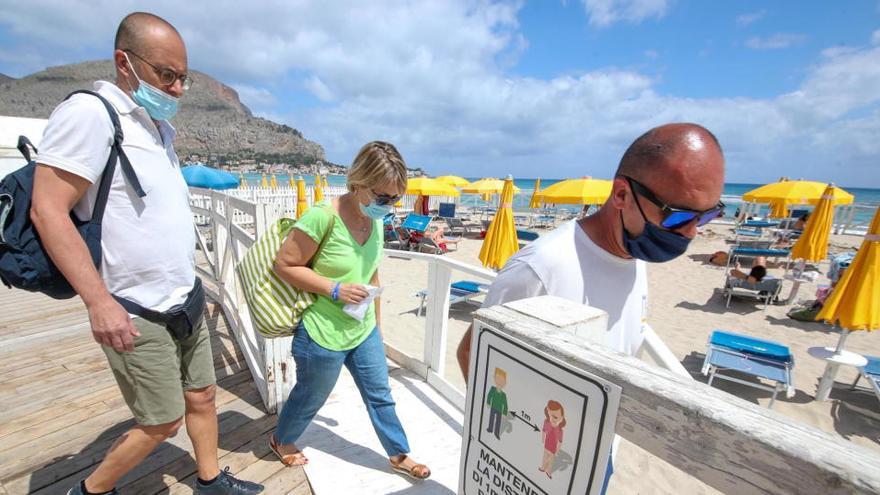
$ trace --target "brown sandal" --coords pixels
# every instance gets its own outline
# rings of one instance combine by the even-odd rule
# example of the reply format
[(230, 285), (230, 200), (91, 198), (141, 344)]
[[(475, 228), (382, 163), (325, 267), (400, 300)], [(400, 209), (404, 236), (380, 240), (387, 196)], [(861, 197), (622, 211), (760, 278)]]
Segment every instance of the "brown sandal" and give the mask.
[(408, 469), (401, 464), (409, 457), (405, 454), (402, 454), (397, 462), (389, 459), (392, 469), (397, 472), (404, 474), (416, 480), (423, 480), (428, 478), (431, 473), (430, 469), (424, 464), (415, 464)]
[(298, 450), (294, 453), (290, 454), (282, 454), (279, 449), (274, 436), (272, 435), (269, 442), (270, 449), (275, 453), (284, 465), (288, 467), (295, 466), (301, 466), (309, 463), (308, 458), (304, 455), (302, 451)]

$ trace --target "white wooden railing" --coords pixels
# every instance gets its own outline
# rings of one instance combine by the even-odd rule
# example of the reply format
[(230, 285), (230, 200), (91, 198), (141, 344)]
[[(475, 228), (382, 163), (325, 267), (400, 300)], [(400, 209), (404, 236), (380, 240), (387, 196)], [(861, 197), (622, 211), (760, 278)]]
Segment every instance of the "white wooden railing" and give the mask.
[[(220, 305), (250, 369), (267, 410), (273, 412), (284, 402), (294, 383), (293, 374), (294, 366), (290, 354), (291, 338), (264, 339), (255, 330), (234, 268), (254, 242), (276, 220), (286, 214), (287, 203), (256, 203), (235, 197), (238, 193), (229, 194), (204, 189), (190, 188), (192, 210), (198, 224), (197, 231), (198, 245), (207, 262), (196, 269), (206, 282), (206, 289), (210, 297)], [(447, 257), (407, 251), (386, 250), (386, 256), (416, 261), (428, 265), (424, 351), (424, 361), (409, 355), (386, 342), (386, 352), (391, 359), (420, 376), (445, 397), (460, 408), (464, 408), (464, 393), (444, 378), (447, 353), (455, 351), (447, 348), (450, 292), (452, 271), (460, 272), (482, 281), (493, 281), (495, 272)], [(645, 331), (644, 351), (659, 365), (683, 376), (691, 376), (649, 326)]]
[[(877, 208), (878, 207), (866, 204), (853, 203), (848, 205), (843, 205), (835, 207), (834, 212), (832, 232), (835, 234), (843, 234), (864, 235)], [(740, 210), (740, 218), (745, 218), (751, 215), (756, 215), (765, 205), (761, 203), (744, 202)], [(796, 209), (800, 206), (807, 206), (805, 205), (794, 205), (790, 207)], [(860, 213), (861, 221), (856, 215)]]

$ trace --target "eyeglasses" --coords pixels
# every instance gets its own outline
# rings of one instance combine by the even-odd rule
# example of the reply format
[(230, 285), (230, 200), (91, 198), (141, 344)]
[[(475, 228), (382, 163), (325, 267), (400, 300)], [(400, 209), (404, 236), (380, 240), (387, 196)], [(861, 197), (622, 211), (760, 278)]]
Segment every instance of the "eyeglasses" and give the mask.
[(162, 85), (167, 86), (171, 86), (175, 81), (180, 80), (184, 91), (189, 90), (192, 85), (192, 78), (185, 74), (180, 74), (169, 68), (160, 68), (154, 65), (136, 53), (126, 48), (124, 51), (134, 56), (152, 68), (158, 77)]
[[(690, 223), (696, 220), (698, 227), (708, 223), (722, 214), (725, 206), (723, 202), (719, 202), (716, 206), (707, 210), (701, 211), (672, 207), (658, 199), (656, 195), (646, 187), (630, 177), (621, 175), (621, 177), (625, 178), (633, 191), (647, 199), (660, 208), (663, 216), (660, 226), (669, 230), (674, 230)], [(636, 203), (641, 211), (641, 207), (636, 197)], [(644, 212), (642, 212), (644, 218)]]
[(370, 188), (370, 193), (371, 193), (377, 205), (383, 206), (388, 205), (392, 205), (398, 202), (402, 197), (402, 195), (397, 195), (393, 196), (385, 194), (379, 194), (374, 191)]

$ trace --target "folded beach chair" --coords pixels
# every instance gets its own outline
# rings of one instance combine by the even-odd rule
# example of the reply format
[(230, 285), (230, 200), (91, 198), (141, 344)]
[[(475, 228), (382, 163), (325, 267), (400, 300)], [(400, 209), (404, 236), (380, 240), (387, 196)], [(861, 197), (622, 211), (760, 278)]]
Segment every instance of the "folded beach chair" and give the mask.
[[(779, 391), (784, 391), (787, 398), (793, 398), (795, 391), (792, 379), (792, 369), (794, 365), (794, 359), (788, 347), (778, 343), (723, 331), (715, 330), (710, 337), (701, 373), (710, 377), (707, 384), (711, 385), (715, 377), (755, 388), (772, 392), (772, 396), (768, 408), (772, 408)], [(775, 382), (774, 387), (719, 373), (728, 369)]]
[[(473, 304), (480, 304), (472, 299), (487, 292), (490, 285), (486, 284), (467, 280), (463, 280), (450, 284), (450, 306), (462, 302), (469, 302)], [(428, 294), (428, 290), (424, 289), (415, 294), (420, 298), (420, 303), (417, 316), (421, 316), (423, 312), (426, 298)]]
[(747, 280), (739, 279), (728, 275), (723, 290), (723, 294), (726, 298), (726, 307), (729, 308), (730, 303), (732, 296), (743, 297), (749, 297), (763, 302), (763, 311), (766, 313), (767, 306), (778, 297), (782, 289), (782, 279), (767, 277), (757, 283), (752, 283)]
[(851, 389), (855, 389), (860, 379), (864, 377), (868, 382), (870, 387), (880, 401), (880, 357), (870, 356), (864, 356), (869, 362), (863, 367), (859, 369), (859, 374), (852, 385)]

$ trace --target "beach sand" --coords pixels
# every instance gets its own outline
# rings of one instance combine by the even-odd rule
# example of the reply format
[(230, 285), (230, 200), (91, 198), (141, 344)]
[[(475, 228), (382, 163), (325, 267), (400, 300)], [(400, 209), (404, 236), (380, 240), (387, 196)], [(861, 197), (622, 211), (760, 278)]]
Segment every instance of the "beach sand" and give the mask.
[[(726, 309), (720, 291), (724, 280), (724, 268), (707, 264), (710, 253), (730, 248), (724, 238), (732, 236), (730, 225), (709, 225), (693, 241), (687, 254), (670, 263), (649, 265), (649, 324), (698, 381), (706, 382), (700, 371), (710, 333), (716, 328), (776, 341), (789, 346), (795, 357), (794, 382), (798, 392), (791, 400), (780, 394), (773, 409), (791, 418), (866, 447), (880, 449), (880, 404), (870, 391), (850, 391), (849, 386), (857, 375), (853, 368), (841, 367), (829, 402), (814, 402), (813, 397), (825, 363), (808, 355), (807, 348), (817, 346), (835, 346), (839, 334), (828, 325), (792, 320), (785, 315), (791, 306), (771, 305), (765, 314), (757, 300), (735, 298)], [(379, 269), (382, 283), (382, 322), (386, 340), (412, 356), (423, 360), (424, 318), (416, 316), (419, 298), (414, 295), (427, 286), (428, 271), (426, 263), (389, 257), (389, 250)], [(705, 494), (718, 492), (624, 440), (617, 456), (609, 494)], [(477, 306), (465, 303), (451, 307), (445, 377), (462, 390), (464, 383), (455, 360), (455, 348), (470, 322), (470, 314)], [(712, 385), (729, 393), (732, 401), (743, 400), (766, 407), (771, 393), (717, 379)], [(880, 335), (855, 331), (847, 340), (846, 349), (863, 354), (880, 354)], [(481, 240), (464, 238), (457, 250), (443, 255), (477, 266)], [(829, 265), (825, 261), (819, 267), (822, 274), (815, 283), (803, 283), (797, 299), (813, 299), (818, 284), (829, 284), (825, 274)], [(831, 248), (834, 252), (859, 246), (862, 238), (853, 236), (832, 236)], [(772, 268), (772, 262), (768, 273), (782, 278), (783, 268)], [(787, 298), (792, 284), (787, 280), (781, 294)], [(460, 273), (453, 273), (452, 280), (473, 279)]]

